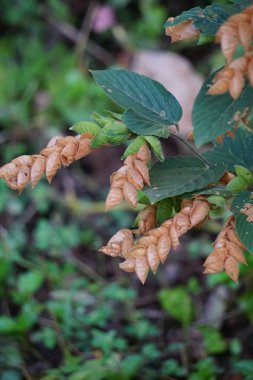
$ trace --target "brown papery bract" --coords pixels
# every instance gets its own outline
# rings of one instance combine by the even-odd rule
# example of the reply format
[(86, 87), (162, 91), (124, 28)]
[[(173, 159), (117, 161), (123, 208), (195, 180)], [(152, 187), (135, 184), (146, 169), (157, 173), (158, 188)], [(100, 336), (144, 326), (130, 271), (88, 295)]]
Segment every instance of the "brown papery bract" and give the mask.
[(149, 172), (147, 164), (151, 158), (150, 150), (146, 144), (143, 144), (137, 153), (129, 155), (124, 161), (124, 165), (110, 176), (110, 182), (111, 184), (108, 196), (107, 195), (105, 210), (107, 211), (113, 208), (120, 203), (124, 199), (133, 207), (137, 208), (137, 190), (141, 190), (144, 186), (144, 183), (150, 186), (149, 176)]
[[(173, 43), (177, 41), (191, 39), (199, 36), (199, 31), (194, 27), (192, 19), (190, 19), (174, 26), (167, 26), (165, 30), (167, 35), (171, 37), (171, 42)], [(171, 17), (167, 20), (169, 21), (173, 21), (174, 19), (175, 18)]]
[(235, 221), (232, 215), (227, 221), (224, 227), (217, 237), (217, 238), (214, 244), (214, 250), (208, 257), (204, 263), (204, 273), (208, 274), (213, 273), (217, 273), (222, 272), (224, 269), (228, 275), (234, 282), (238, 282), (239, 270), (239, 262), (247, 266), (247, 263), (243, 253), (245, 249), (244, 245), (239, 240), (235, 230)]
[(49, 141), (48, 145), (39, 154), (31, 155), (25, 155), (18, 157), (0, 168), (0, 178), (3, 178), (11, 188), (21, 193), (30, 180), (33, 188), (38, 183), (44, 173), (46, 173), (46, 176), (49, 183), (62, 165), (64, 166), (68, 166), (73, 162), (89, 154), (92, 150), (90, 146), (92, 135), (86, 133), (86, 134), (75, 136), (76, 137), (70, 136), (65, 137), (59, 136), (55, 137)]
[[(217, 73), (213, 81), (213, 85), (208, 89), (208, 94), (213, 95), (223, 94), (229, 92), (232, 98), (236, 99), (240, 96), (245, 84), (245, 78), (247, 78), (253, 87), (253, 51), (251, 42), (253, 38), (253, 6), (250, 6), (240, 13), (231, 16), (226, 21), (219, 29), (216, 35), (216, 42), (221, 43), (221, 49), (227, 61), (227, 63), (224, 68)], [(234, 55), (239, 44), (243, 46), (244, 50), (244, 54), (242, 57), (234, 59)]]
[[(150, 227), (154, 222), (153, 215), (155, 210), (153, 206), (149, 206), (140, 212), (140, 220), (146, 223), (139, 225), (139, 234), (141, 232), (145, 235), (138, 239), (134, 242), (129, 240), (128, 250), (119, 253), (120, 241), (115, 249), (115, 240), (114, 236), (108, 243), (107, 246), (102, 248), (101, 251), (112, 256), (122, 256), (126, 260), (120, 264), (120, 268), (128, 272), (135, 272), (140, 281), (144, 284), (150, 268), (155, 274), (160, 262), (164, 263), (169, 253), (171, 248), (176, 249), (179, 243), (179, 237), (185, 233), (195, 225), (203, 221), (207, 218), (210, 209), (210, 205), (204, 197), (197, 197), (193, 200), (189, 199), (183, 200), (181, 210), (174, 218), (166, 220), (160, 227), (147, 231), (149, 218), (152, 213), (152, 224), (150, 221)], [(116, 240), (119, 241), (118, 237)]]

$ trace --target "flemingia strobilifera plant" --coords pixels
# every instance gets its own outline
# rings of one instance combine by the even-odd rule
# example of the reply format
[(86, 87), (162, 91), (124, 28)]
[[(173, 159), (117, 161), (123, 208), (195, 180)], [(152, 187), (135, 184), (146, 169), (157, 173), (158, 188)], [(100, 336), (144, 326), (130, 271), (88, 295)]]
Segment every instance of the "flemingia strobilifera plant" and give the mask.
[[(30, 181), (33, 188), (45, 173), (49, 183), (61, 166), (68, 166), (99, 147), (124, 144), (126, 148), (122, 158), (124, 164), (110, 176), (110, 188), (105, 207), (107, 212), (124, 200), (134, 207), (140, 204), (144, 206), (137, 216), (132, 231), (127, 227), (118, 231), (100, 251), (108, 255), (121, 258), (120, 268), (128, 272), (135, 272), (143, 284), (146, 280), (150, 268), (155, 273), (160, 263), (164, 263), (171, 249), (177, 249), (179, 238), (189, 230), (207, 219), (220, 217), (229, 209), (230, 215), (214, 243), (214, 249), (204, 263), (204, 273), (217, 273), (225, 270), (232, 280), (238, 282), (239, 264), (247, 264), (243, 251), (253, 252), (253, 173), (253, 135), (252, 124), (253, 84), (253, 27), (251, 21), (253, 17), (253, 3), (247, 0), (234, 0), (221, 3), (215, 3), (205, 8), (195, 7), (174, 18), (169, 18), (165, 24), (166, 34), (174, 41), (194, 38), (201, 44), (213, 41), (219, 43), (226, 62), (225, 66), (209, 76), (204, 83), (195, 101), (193, 112), (194, 145), (180, 134), (181, 106), (175, 97), (160, 83), (137, 73), (118, 69), (90, 71), (96, 82), (112, 100), (123, 108), (125, 112), (118, 114), (111, 112), (93, 113), (91, 121), (81, 121), (70, 128), (76, 135), (53, 138), (39, 154), (20, 156), (0, 168), (0, 175), (11, 188), (21, 193)], [(167, 139), (170, 135), (189, 147), (190, 156), (164, 157), (160, 139)], [(213, 146), (200, 154), (199, 147), (209, 142)]]

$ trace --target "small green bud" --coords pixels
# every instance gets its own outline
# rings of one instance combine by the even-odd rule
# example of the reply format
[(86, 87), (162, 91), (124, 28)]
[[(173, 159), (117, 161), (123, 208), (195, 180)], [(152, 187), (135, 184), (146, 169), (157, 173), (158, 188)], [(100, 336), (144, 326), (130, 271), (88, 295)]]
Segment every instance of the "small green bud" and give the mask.
[(248, 169), (244, 167), (239, 165), (235, 165), (235, 170), (236, 174), (238, 177), (242, 177), (247, 183), (249, 185), (253, 184), (253, 176), (252, 172)]
[(225, 198), (223, 196), (217, 195), (211, 195), (213, 196), (209, 196), (207, 199), (209, 203), (218, 207), (224, 206), (225, 204)]
[(234, 177), (225, 187), (233, 192), (239, 192), (247, 189), (248, 185), (247, 181), (242, 177)]
[(209, 212), (209, 216), (212, 218), (218, 217), (223, 215), (224, 211), (225, 213), (226, 205), (225, 198), (221, 196), (213, 195), (207, 198), (208, 201), (212, 206)]

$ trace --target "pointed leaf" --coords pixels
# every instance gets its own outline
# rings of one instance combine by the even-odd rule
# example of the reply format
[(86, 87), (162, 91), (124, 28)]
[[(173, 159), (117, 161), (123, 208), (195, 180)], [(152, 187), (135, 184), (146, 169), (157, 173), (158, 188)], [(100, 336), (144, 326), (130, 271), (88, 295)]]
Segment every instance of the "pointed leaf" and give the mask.
[(130, 109), (126, 111), (123, 115), (123, 121), (127, 126), (130, 131), (139, 135), (152, 135), (160, 137), (166, 138), (170, 135), (169, 130), (167, 125), (163, 123), (157, 123), (157, 124), (147, 119), (143, 116)]
[(252, 104), (253, 102), (253, 88), (247, 83), (238, 99), (234, 100), (228, 93), (220, 95), (208, 95), (207, 92), (216, 73), (215, 72), (205, 81), (195, 101), (192, 115), (194, 132), (194, 136), (195, 142), (198, 147), (213, 140), (227, 131), (232, 129), (237, 124), (240, 117), (242, 115), (246, 112), (252, 112), (253, 108)]
[(232, 206), (231, 210), (235, 218), (236, 222), (236, 231), (240, 240), (245, 246), (249, 252), (253, 254), (253, 222), (247, 221), (248, 216), (241, 211), (245, 208), (245, 204), (249, 204), (253, 206), (253, 195), (250, 191), (245, 191), (238, 194), (234, 200)]
[(147, 77), (136, 73), (125, 70), (116, 70), (110, 69), (108, 70), (101, 70), (91, 71), (92, 74), (96, 81), (111, 98), (117, 103), (127, 109), (131, 108), (133, 110), (137, 113), (143, 115), (150, 120), (157, 123), (165, 123), (168, 125), (176, 124), (180, 119), (182, 115), (182, 109), (176, 98), (168, 91), (165, 88), (162, 84)]
[(216, 164), (210, 167), (209, 167), (198, 158), (190, 156), (177, 156), (168, 158), (162, 163), (158, 163), (151, 168), (150, 175), (151, 186), (149, 188), (145, 188), (145, 193), (153, 203), (163, 199), (182, 194), (206, 187), (210, 183), (218, 180), (224, 174), (224, 168), (222, 164)]
[(79, 134), (89, 133), (93, 135), (97, 134), (100, 130), (100, 127), (95, 123), (87, 121), (82, 121), (73, 125), (70, 129), (71, 130)]
[(152, 136), (144, 136), (145, 140), (148, 142), (151, 147), (154, 154), (160, 161), (164, 161), (165, 158), (163, 152), (160, 140), (156, 137)]
[(138, 137), (131, 141), (124, 153), (122, 157), (120, 158), (124, 159), (130, 155), (131, 154), (133, 154), (137, 153), (142, 145), (146, 143), (145, 142), (144, 138), (139, 136), (140, 137)]
[(213, 149), (210, 150), (204, 153), (205, 158), (211, 163), (216, 163), (223, 162), (226, 171), (235, 172), (234, 165), (240, 165), (249, 169), (253, 170), (253, 133), (248, 130), (244, 128), (240, 128), (236, 131), (234, 131), (235, 137), (233, 138), (226, 135), (223, 140), (223, 144), (216, 143), (215, 141)]

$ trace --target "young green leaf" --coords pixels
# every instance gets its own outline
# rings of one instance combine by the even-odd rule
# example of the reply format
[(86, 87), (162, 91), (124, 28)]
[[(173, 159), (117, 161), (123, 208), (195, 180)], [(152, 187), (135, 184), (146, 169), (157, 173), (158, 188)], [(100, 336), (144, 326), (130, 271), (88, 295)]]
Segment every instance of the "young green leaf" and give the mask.
[(145, 188), (144, 192), (153, 203), (169, 197), (182, 194), (206, 187), (210, 183), (218, 180), (224, 172), (224, 168), (222, 164), (216, 164), (210, 167), (209, 167), (202, 161), (199, 158), (191, 156), (178, 156), (166, 158), (164, 162), (155, 164), (150, 171), (150, 179), (151, 185), (149, 188)]
[(252, 112), (253, 108), (252, 104), (253, 94), (253, 89), (249, 83), (247, 83), (238, 99), (234, 100), (228, 93), (220, 95), (208, 95), (207, 92), (216, 73), (215, 72), (205, 81), (195, 101), (192, 116), (195, 142), (198, 147), (213, 140), (227, 131), (232, 129), (246, 112)]
[(231, 210), (235, 218), (236, 222), (236, 231), (240, 240), (245, 246), (249, 252), (253, 254), (253, 222), (249, 220), (246, 220), (250, 217), (247, 214), (247, 210), (253, 208), (253, 195), (250, 191), (245, 191), (239, 193), (233, 201)]
[(83, 121), (75, 124), (69, 129), (79, 134), (89, 133), (93, 135), (97, 134), (100, 130), (100, 128), (96, 123), (87, 121)]
[(144, 136), (145, 140), (148, 142), (151, 147), (154, 154), (160, 161), (164, 161), (165, 158), (163, 152), (160, 140), (157, 137), (153, 136)]
[(139, 136), (138, 137), (131, 141), (124, 153), (122, 157), (123, 160), (131, 154), (133, 154), (137, 153), (142, 145), (145, 144), (145, 141), (143, 137)]
[(176, 98), (160, 83), (145, 76), (125, 70), (117, 70), (109, 69), (107, 70), (92, 70), (91, 73), (96, 81), (106, 93), (109, 96), (117, 103), (127, 109), (132, 109), (137, 113), (143, 115), (148, 119), (156, 123), (165, 123), (168, 125), (177, 124), (182, 115), (182, 109)]

